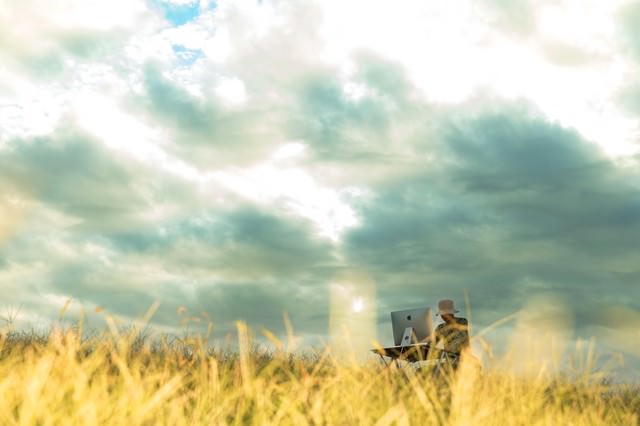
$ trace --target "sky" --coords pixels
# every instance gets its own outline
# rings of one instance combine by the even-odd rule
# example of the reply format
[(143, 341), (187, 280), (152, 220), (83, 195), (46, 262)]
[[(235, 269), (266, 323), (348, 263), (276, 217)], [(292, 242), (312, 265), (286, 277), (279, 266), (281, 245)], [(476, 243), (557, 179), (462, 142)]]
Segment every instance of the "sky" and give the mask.
[(177, 331), (186, 324), (199, 329), (212, 322), (215, 337), (232, 332), (236, 320), (283, 335), (287, 316), (300, 346), (329, 342), (344, 329), (354, 334), (353, 344), (391, 343), (390, 311), (435, 305), (440, 298), (453, 298), (485, 344), (533, 353), (525, 342), (538, 341), (572, 347), (592, 338), (605, 356), (623, 356), (622, 371), (640, 365), (640, 108), (640, 3), (626, 1), (518, 0), (324, 1), (177, 0), (0, 0), (0, 314), (22, 327), (52, 324), (70, 299), (67, 316), (85, 312), (89, 323), (102, 326), (106, 314), (131, 322), (159, 303), (150, 323), (160, 330)]

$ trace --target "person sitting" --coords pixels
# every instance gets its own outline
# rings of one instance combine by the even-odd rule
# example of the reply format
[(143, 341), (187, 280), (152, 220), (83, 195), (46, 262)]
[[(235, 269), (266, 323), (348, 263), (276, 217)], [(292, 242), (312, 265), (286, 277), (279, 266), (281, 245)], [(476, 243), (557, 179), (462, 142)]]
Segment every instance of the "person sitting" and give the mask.
[(447, 357), (454, 368), (457, 368), (461, 352), (470, 345), (468, 329), (468, 322), (466, 318), (458, 317), (454, 315), (460, 311), (455, 309), (453, 300), (447, 299), (443, 299), (438, 302), (438, 311), (436, 315), (441, 317), (443, 322), (436, 327), (435, 332), (435, 339), (436, 347), (441, 346), (447, 353)]

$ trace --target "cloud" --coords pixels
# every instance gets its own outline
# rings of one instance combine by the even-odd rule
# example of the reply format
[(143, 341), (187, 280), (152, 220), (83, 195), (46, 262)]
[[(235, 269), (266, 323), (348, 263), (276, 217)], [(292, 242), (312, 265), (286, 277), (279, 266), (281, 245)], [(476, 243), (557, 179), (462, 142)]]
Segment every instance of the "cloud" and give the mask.
[(629, 2), (619, 9), (618, 16), (620, 27), (620, 34), (621, 40), (625, 47), (636, 59), (640, 59), (640, 6), (634, 2)]
[[(115, 1), (106, 6), (100, 1), (87, 1), (57, 0), (45, 3), (38, 0), (27, 0), (5, 6), (11, 13), (0, 14), (0, 44), (3, 62), (11, 67), (16, 67), (22, 72), (29, 72), (31, 77), (51, 79), (59, 79), (79, 60), (96, 60), (115, 53), (136, 27), (136, 23), (143, 19), (153, 19), (147, 11), (143, 1)], [(20, 20), (20, 25), (15, 25), (16, 20)]]
[(573, 45), (569, 43), (558, 41), (547, 40), (540, 43), (540, 49), (550, 62), (562, 66), (583, 66), (601, 64), (606, 60), (605, 56), (596, 52), (591, 52), (581, 46)]
[(0, 157), (0, 175), (7, 186), (25, 197), (45, 203), (77, 220), (80, 228), (84, 227), (95, 230), (106, 229), (112, 227), (131, 226), (130, 221), (142, 220), (140, 213), (151, 207), (144, 191), (153, 185), (152, 179), (153, 173), (150, 169), (146, 169), (149, 175), (142, 174), (139, 163), (125, 157), (121, 157), (107, 149), (87, 134), (77, 130), (74, 125), (63, 125), (53, 134), (28, 140), (15, 140), (5, 149)]
[(151, 110), (155, 113), (162, 119), (170, 119), (177, 127), (197, 133), (210, 133), (212, 130), (212, 125), (215, 118), (215, 110), (213, 105), (200, 105), (197, 99), (184, 90), (172, 84), (162, 77), (161, 71), (152, 65), (148, 65), (145, 70), (145, 83), (146, 93), (149, 98)]
[(145, 69), (144, 77), (145, 97), (140, 97), (137, 103), (139, 112), (149, 115), (160, 123), (172, 136), (172, 143), (168, 148), (179, 157), (187, 159), (199, 166), (209, 168), (225, 165), (247, 165), (265, 157), (278, 145), (288, 140), (282, 131), (281, 109), (276, 105), (271, 109), (259, 100), (244, 108), (230, 108), (214, 95), (200, 99), (164, 77), (158, 67), (149, 63)]
[[(222, 192), (226, 204), (204, 199), (197, 185), (104, 145), (69, 122), (50, 136), (11, 141), (0, 154), (0, 172), (3, 190), (0, 205), (5, 213), (0, 250), (0, 278), (10, 284), (10, 304), (23, 306), (25, 317), (39, 322), (53, 317), (66, 298), (71, 297), (90, 310), (97, 305), (128, 320), (140, 315), (157, 299), (162, 305), (153, 321), (161, 327), (178, 327), (176, 309), (183, 304), (219, 312), (218, 301), (226, 307), (236, 306), (248, 321), (258, 326), (267, 312), (278, 315), (268, 323), (281, 330), (281, 310), (301, 312), (304, 317), (322, 322), (323, 283), (334, 266), (332, 247), (305, 219), (239, 202), (230, 194)], [(317, 309), (300, 311), (289, 296), (308, 293), (308, 298), (318, 297)], [(215, 315), (221, 329), (235, 319)], [(281, 291), (282, 299), (253, 296), (274, 292)], [(256, 305), (240, 307), (236, 300), (255, 301)], [(198, 293), (213, 295), (211, 302), (200, 299)], [(93, 325), (101, 325), (97, 315), (89, 315)], [(231, 290), (220, 293), (216, 290), (229, 285)]]
[(635, 2), (628, 2), (619, 8), (616, 18), (618, 25), (617, 30), (618, 42), (621, 46), (621, 52), (626, 58), (630, 59), (631, 64), (624, 77), (624, 81), (615, 93), (617, 102), (629, 114), (636, 117), (640, 114), (640, 81), (637, 77), (640, 60), (640, 8)]
[(98, 305), (125, 318), (132, 318), (142, 313), (155, 301), (161, 302), (160, 309), (153, 319), (158, 325), (178, 328), (177, 307), (184, 306), (197, 313), (206, 311), (220, 334), (233, 330), (233, 321), (241, 318), (257, 328), (264, 326), (276, 331), (283, 331), (282, 315), (286, 311), (308, 331), (321, 334), (323, 324), (326, 330), (326, 293), (324, 283), (333, 268), (329, 245), (312, 237), (306, 228), (251, 209), (229, 213), (210, 212), (206, 215), (190, 215), (177, 223), (164, 223), (160, 229), (154, 226), (125, 233), (105, 234), (93, 240), (103, 251), (113, 253), (107, 262), (88, 262), (79, 255), (71, 262), (62, 262), (53, 268), (45, 288), (54, 293), (71, 297), (89, 306)]
[(627, 113), (636, 117), (640, 115), (640, 79), (636, 77), (637, 71), (636, 73), (630, 72), (625, 84), (619, 89), (616, 95), (618, 102)]
[(270, 212), (263, 212), (249, 206), (229, 211), (224, 209), (186, 212), (172, 220), (164, 222), (159, 231), (156, 225), (106, 236), (112, 247), (129, 255), (142, 254), (151, 258), (167, 258), (166, 267), (173, 267), (177, 272), (188, 275), (192, 274), (206, 280), (213, 278), (236, 279), (250, 279), (293, 278), (317, 274), (332, 261), (330, 244), (318, 238), (308, 224), (290, 217), (280, 217)]
[[(128, 318), (144, 312), (155, 299), (162, 303), (154, 322), (166, 328), (177, 324), (177, 307), (209, 312), (222, 333), (238, 318), (282, 331), (281, 312), (288, 311), (297, 329), (317, 337), (327, 332), (329, 285), (344, 271), (361, 271), (372, 278), (380, 336), (388, 335), (388, 312), (453, 296), (461, 306), (467, 289), (479, 328), (521, 308), (534, 294), (569, 299), (577, 335), (627, 330), (640, 296), (637, 291), (640, 214), (637, 158), (612, 159), (600, 149), (629, 141), (634, 129), (616, 109), (613, 89), (632, 68), (612, 60), (620, 56), (609, 29), (611, 4), (579, 14), (567, 4), (488, 1), (478, 8), (459, 8), (460, 3), (423, 2), (390, 9), (366, 3), (219, 2), (161, 1), (162, 10), (137, 1), (110, 12), (95, 3), (59, 2), (49, 10), (31, 0), (0, 16), (3, 69), (0, 155), (0, 281), (8, 283), (9, 303), (23, 304), (32, 319), (53, 317), (68, 295)], [(620, 14), (627, 53), (635, 52), (632, 6)], [(619, 96), (631, 115), (637, 111), (633, 82)], [(594, 315), (602, 303), (624, 313)], [(19, 15), (26, 16), (26, 31), (10, 24)], [(617, 337), (606, 344), (616, 348), (623, 339)]]
[(573, 131), (549, 122), (528, 106), (516, 103), (490, 105), (485, 101), (480, 109), (449, 110), (437, 147), (439, 164), (378, 186), (370, 200), (359, 207), (362, 226), (349, 232), (345, 238), (349, 261), (376, 273), (378, 282), (387, 282), (378, 295), (391, 307), (410, 303), (412, 297), (435, 300), (448, 294), (462, 301), (463, 290), (467, 288), (481, 323), (496, 320), (537, 292), (556, 292), (572, 301), (586, 290), (592, 303), (605, 297), (635, 309), (633, 275), (637, 270), (634, 259), (640, 248), (634, 236), (640, 229), (640, 191), (634, 171), (619, 169), (593, 145), (585, 141)]
[(263, 327), (275, 332), (282, 334), (285, 330), (283, 319), (284, 313), (288, 316), (297, 332), (302, 332), (306, 339), (306, 344), (317, 344), (319, 339), (326, 336), (328, 328), (328, 318), (327, 313), (329, 309), (328, 296), (326, 287), (322, 285), (301, 285), (287, 280), (278, 282), (257, 284), (239, 282), (231, 283), (219, 283), (215, 285), (204, 287), (197, 293), (197, 301), (193, 305), (210, 313), (212, 319), (224, 330), (234, 329), (231, 320), (236, 319), (245, 320), (257, 333)]
[(631, 183), (635, 173), (617, 169), (614, 163), (603, 155), (600, 150), (582, 139), (573, 131), (554, 125), (520, 111), (516, 107), (500, 114), (485, 113), (478, 119), (464, 125), (462, 134), (455, 130), (446, 138), (457, 165), (451, 176), (470, 194), (486, 196), (485, 203), (499, 208), (515, 220), (518, 227), (529, 229), (522, 235), (528, 238), (552, 238), (573, 247), (601, 247), (617, 241), (622, 250), (637, 247), (632, 239), (626, 238), (626, 230), (639, 226), (639, 206), (636, 202), (638, 187)]
[(411, 117), (410, 104), (407, 98), (411, 86), (400, 67), (382, 60), (374, 55), (363, 52), (354, 58), (354, 72), (349, 83), (359, 85), (362, 92), (356, 99), (347, 91), (348, 83), (338, 78), (334, 69), (312, 73), (299, 85), (296, 113), (291, 125), (292, 137), (302, 139), (312, 144), (317, 154), (325, 158), (343, 157), (352, 161), (362, 154), (366, 159), (377, 151), (388, 148), (394, 127), (404, 125)]
[(532, 34), (536, 31), (537, 23), (536, 9), (531, 1), (527, 0), (488, 0), (483, 2), (492, 15), (492, 21), (500, 28), (504, 30), (520, 36), (528, 36)]

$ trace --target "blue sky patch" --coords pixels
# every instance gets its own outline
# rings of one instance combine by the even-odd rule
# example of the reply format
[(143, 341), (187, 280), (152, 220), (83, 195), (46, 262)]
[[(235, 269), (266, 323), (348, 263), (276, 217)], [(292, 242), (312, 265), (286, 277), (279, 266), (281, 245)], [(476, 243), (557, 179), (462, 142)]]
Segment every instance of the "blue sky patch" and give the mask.
[(189, 66), (199, 59), (204, 57), (204, 52), (200, 49), (190, 49), (182, 45), (172, 45), (172, 48), (176, 56), (181, 64)]
[(173, 4), (165, 0), (151, 0), (152, 5), (159, 8), (162, 12), (165, 18), (175, 26), (180, 26), (196, 19), (201, 14), (200, 2), (197, 0), (187, 4)]

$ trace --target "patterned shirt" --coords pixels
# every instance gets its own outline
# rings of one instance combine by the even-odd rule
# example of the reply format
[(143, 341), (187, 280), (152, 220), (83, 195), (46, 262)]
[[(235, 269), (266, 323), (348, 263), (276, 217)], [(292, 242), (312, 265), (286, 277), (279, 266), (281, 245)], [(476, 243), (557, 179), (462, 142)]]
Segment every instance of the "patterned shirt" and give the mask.
[(460, 353), (464, 347), (469, 346), (468, 321), (464, 318), (460, 318), (454, 317), (455, 322), (451, 324), (443, 323), (438, 325), (435, 331), (436, 343), (443, 341), (444, 345), (444, 350), (450, 352)]

